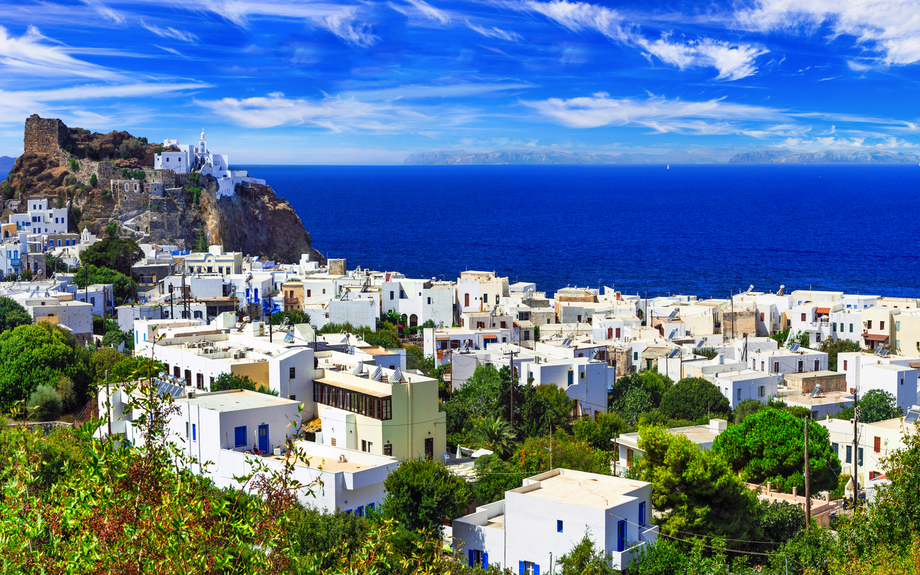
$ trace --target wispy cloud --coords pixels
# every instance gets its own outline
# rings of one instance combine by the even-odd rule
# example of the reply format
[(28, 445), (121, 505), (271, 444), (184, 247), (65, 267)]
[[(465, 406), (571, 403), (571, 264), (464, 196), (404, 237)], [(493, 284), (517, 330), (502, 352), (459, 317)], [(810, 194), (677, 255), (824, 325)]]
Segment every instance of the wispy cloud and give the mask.
[(406, 0), (408, 4), (412, 6), (419, 13), (425, 18), (439, 22), (441, 24), (446, 24), (450, 23), (451, 19), (447, 12), (434, 7), (422, 0)]
[(533, 88), (533, 84), (517, 81), (507, 82), (466, 82), (420, 85), (409, 85), (371, 90), (358, 90), (342, 92), (341, 96), (346, 98), (355, 97), (365, 102), (404, 99), (457, 98), (480, 96), (488, 94), (505, 93)]
[(125, 24), (126, 18), (121, 13), (112, 9), (101, 2), (94, 0), (83, 0), (83, 3), (105, 18), (118, 24)]
[(504, 30), (494, 26), (490, 27), (476, 25), (468, 20), (466, 20), (466, 23), (469, 28), (486, 37), (515, 42), (519, 42), (523, 39), (521, 35), (515, 32)]
[(716, 79), (737, 80), (756, 74), (755, 59), (769, 50), (748, 44), (737, 44), (705, 38), (701, 40), (692, 40), (684, 42), (673, 41), (670, 35), (666, 34), (654, 42), (641, 38), (637, 39), (638, 44), (648, 52), (665, 62), (676, 66), (681, 69), (696, 67), (714, 67), (719, 73)]
[(359, 21), (351, 10), (346, 10), (313, 19), (314, 24), (319, 27), (323, 28), (349, 43), (358, 46), (365, 47), (370, 46), (376, 43), (377, 37), (372, 33), (370, 25)]
[(25, 34), (17, 38), (10, 35), (4, 27), (0, 26), (0, 69), (11, 76), (46, 77), (79, 77), (103, 80), (118, 80), (121, 75), (110, 69), (76, 59), (69, 55), (66, 46), (49, 42), (35, 26), (29, 26)]
[(891, 65), (903, 65), (920, 62), (920, 3), (915, 0), (811, 0), (804, 2), (800, 0), (756, 0), (753, 8), (737, 13), (737, 21), (744, 27), (762, 31), (781, 30), (796, 31), (800, 30), (811, 31), (824, 24), (830, 27), (836, 36), (847, 35), (855, 37), (859, 43), (881, 54), (881, 61)]
[(163, 38), (169, 38), (191, 43), (197, 42), (198, 38), (196, 35), (190, 32), (182, 31), (172, 27), (167, 27), (163, 28), (153, 24), (148, 24), (145, 20), (141, 19), (141, 25), (147, 30)]
[(601, 34), (611, 39), (624, 42), (629, 40), (628, 25), (616, 10), (583, 2), (571, 2), (567, 0), (556, 0), (549, 2), (541, 2), (530, 0), (518, 5), (521, 10), (538, 13), (572, 31), (577, 32), (592, 30)]
[(730, 103), (723, 100), (713, 100), (696, 102), (652, 96), (643, 100), (633, 99), (613, 99), (606, 93), (598, 93), (591, 96), (568, 99), (551, 98), (543, 101), (523, 101), (522, 103), (548, 118), (565, 126), (576, 128), (594, 128), (606, 126), (619, 126), (634, 125), (647, 127), (659, 132), (683, 132), (697, 134), (712, 134), (741, 133), (751, 121), (766, 122), (782, 121), (785, 117), (782, 112), (771, 108)]

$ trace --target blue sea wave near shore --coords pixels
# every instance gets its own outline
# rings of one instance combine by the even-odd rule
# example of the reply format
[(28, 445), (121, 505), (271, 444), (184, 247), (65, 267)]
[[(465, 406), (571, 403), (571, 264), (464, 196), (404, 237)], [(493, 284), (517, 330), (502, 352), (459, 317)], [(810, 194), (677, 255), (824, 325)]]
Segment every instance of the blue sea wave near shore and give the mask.
[(244, 166), (253, 176), (266, 179), (280, 197), (288, 199), (312, 235), (314, 247), (329, 258), (347, 258), (349, 266), (402, 272), (409, 276), (456, 279), (462, 270), (492, 270), (515, 281), (532, 281), (548, 293), (565, 286), (613, 286), (626, 293), (680, 293), (720, 297), (753, 284), (758, 291), (775, 291), (783, 283), (788, 289), (816, 289), (920, 297), (920, 165), (747, 165), (567, 166)]

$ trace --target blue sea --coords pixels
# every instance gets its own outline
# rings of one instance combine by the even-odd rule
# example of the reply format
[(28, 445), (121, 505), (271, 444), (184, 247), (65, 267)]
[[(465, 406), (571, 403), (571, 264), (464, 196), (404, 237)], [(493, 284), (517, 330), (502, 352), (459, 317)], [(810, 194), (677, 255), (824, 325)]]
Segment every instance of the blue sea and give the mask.
[(565, 286), (614, 286), (625, 293), (674, 294), (725, 297), (752, 284), (759, 291), (809, 289), (920, 297), (920, 165), (747, 165), (569, 166), (246, 166), (252, 176), (266, 179), (280, 197), (288, 199), (313, 237), (313, 246), (328, 258), (346, 258), (349, 266), (403, 272), (408, 276), (456, 279), (462, 270), (491, 270), (512, 280), (536, 282), (540, 290), (551, 292)]

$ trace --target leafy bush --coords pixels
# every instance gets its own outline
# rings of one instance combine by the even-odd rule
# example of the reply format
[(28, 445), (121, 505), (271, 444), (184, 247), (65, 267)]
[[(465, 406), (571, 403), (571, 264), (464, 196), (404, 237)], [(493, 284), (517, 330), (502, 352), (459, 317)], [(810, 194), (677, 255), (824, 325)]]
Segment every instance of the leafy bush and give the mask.
[(26, 404), (28, 412), (30, 413), (29, 418), (35, 421), (56, 421), (61, 414), (63, 407), (62, 399), (52, 386), (48, 385), (39, 385), (30, 395)]
[(674, 419), (699, 420), (703, 418), (720, 416), (730, 419), (732, 411), (728, 400), (715, 385), (702, 378), (684, 378), (665, 392), (662, 398), (660, 409), (665, 416)]
[(90, 187), (94, 188), (96, 187), (98, 183), (98, 179), (96, 174), (94, 173), (93, 173), (90, 178), (90, 179), (89, 183)]

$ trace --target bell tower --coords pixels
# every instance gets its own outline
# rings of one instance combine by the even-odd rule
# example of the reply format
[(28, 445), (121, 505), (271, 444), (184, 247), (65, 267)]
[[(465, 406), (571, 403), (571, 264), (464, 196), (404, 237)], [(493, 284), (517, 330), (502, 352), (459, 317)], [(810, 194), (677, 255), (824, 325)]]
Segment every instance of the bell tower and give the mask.
[(205, 132), (204, 128), (203, 128), (200, 135), (199, 144), (198, 148), (199, 154), (203, 155), (207, 153), (207, 146)]

